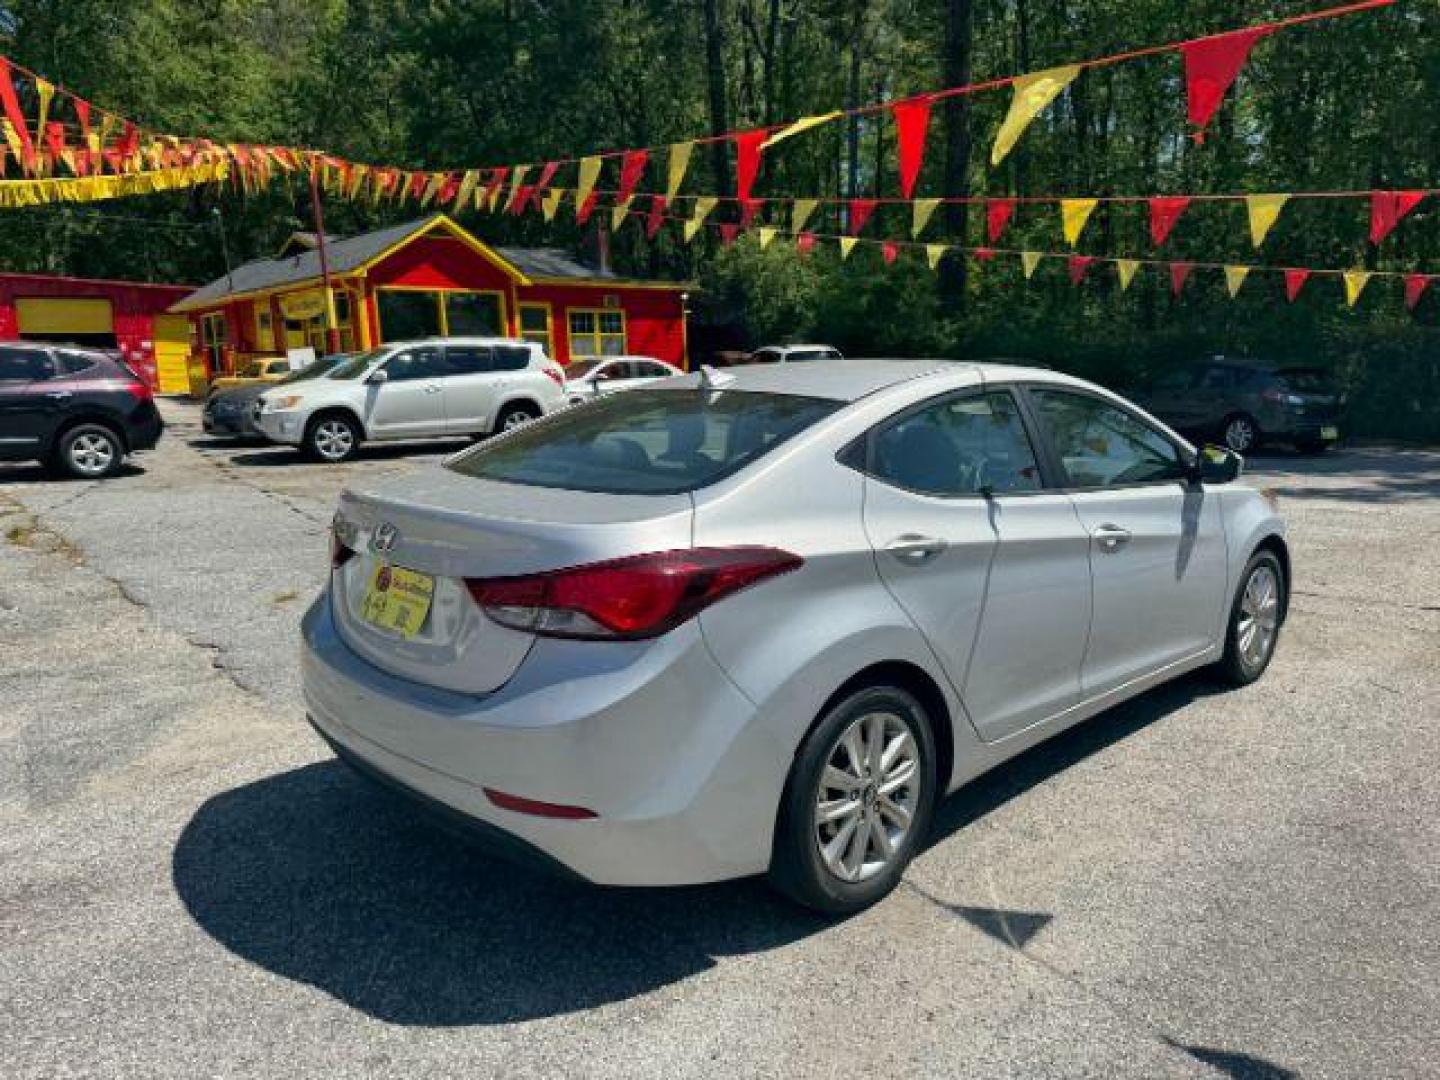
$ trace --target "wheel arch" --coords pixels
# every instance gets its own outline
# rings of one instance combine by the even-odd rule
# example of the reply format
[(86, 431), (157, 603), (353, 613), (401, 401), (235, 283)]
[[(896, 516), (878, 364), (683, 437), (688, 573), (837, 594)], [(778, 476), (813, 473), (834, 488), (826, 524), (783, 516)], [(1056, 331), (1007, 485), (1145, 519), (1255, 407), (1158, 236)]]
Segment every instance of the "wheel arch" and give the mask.
[(333, 404), (316, 409), (306, 420), (304, 430), (304, 438), (308, 439), (315, 425), (328, 416), (342, 416), (355, 424), (360, 433), (362, 440), (369, 438), (368, 430), (362, 418), (354, 409), (347, 405)]
[(1280, 564), (1283, 576), (1283, 589), (1281, 615), (1282, 624), (1287, 618), (1293, 586), (1290, 554), (1287, 542), (1279, 533), (1270, 533), (1261, 538), (1252, 551), (1250, 558), (1262, 551), (1268, 551), (1274, 554)]
[(43, 447), (43, 456), (49, 458), (57, 452), (65, 436), (77, 427), (89, 424), (101, 426), (111, 432), (118, 440), (123, 455), (127, 455), (131, 452), (129, 439), (123, 422), (114, 417), (96, 410), (88, 410), (65, 417), (54, 429), (52, 434)]

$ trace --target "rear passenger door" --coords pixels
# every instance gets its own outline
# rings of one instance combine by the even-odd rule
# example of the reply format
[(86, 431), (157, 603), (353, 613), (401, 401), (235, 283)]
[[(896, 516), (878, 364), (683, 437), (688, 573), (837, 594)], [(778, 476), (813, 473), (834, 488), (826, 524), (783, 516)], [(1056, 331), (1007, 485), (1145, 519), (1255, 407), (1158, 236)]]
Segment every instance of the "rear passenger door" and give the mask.
[(1077, 388), (1032, 387), (1027, 391), (1055, 455), (1075, 510), (1088, 536), (1090, 572), (1094, 593), (1093, 614), (1082, 674), (1082, 690), (1089, 699), (1208, 649), (1216, 637), (1227, 590), (1226, 543), (1217, 495), (1188, 480), (1189, 469), (1181, 446), (1119, 403)]
[(491, 346), (482, 344), (446, 345), (445, 351), (449, 375), (446, 386), (447, 430), (450, 434), (476, 436), (488, 432), (499, 405), (497, 393), (499, 380), (494, 371), (494, 351)]
[(968, 390), (923, 403), (878, 426), (867, 438), (864, 522), (881, 578), (927, 640), (962, 699), (975, 729), (986, 742), (1002, 739), (1066, 709), (1079, 699), (1081, 666), (1090, 620), (1089, 541), (1066, 494), (1046, 489), (1040, 463), (1016, 398), (1008, 389)]

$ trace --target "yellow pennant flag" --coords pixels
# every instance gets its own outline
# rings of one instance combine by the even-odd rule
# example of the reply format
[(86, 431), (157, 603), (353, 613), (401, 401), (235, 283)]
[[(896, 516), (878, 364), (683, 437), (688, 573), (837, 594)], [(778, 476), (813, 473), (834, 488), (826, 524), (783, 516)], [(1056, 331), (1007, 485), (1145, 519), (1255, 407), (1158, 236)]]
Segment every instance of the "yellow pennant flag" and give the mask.
[(851, 253), (858, 242), (858, 238), (846, 236), (840, 239), (839, 244), (842, 261), (848, 258)]
[(938, 198), (915, 199), (912, 204), (912, 238), (918, 238), (938, 208), (942, 200)]
[(1139, 261), (1132, 259), (1116, 259), (1116, 265), (1121, 292), (1128, 290), (1140, 266)]
[(612, 232), (619, 231), (630, 211), (633, 200), (633, 196), (625, 199), (611, 208), (610, 227)]
[(770, 149), (781, 142), (812, 128), (826, 124), (842, 117), (843, 113), (837, 110), (829, 113), (804, 117), (792, 123), (773, 134), (760, 145), (762, 150)]
[(1010, 152), (1020, 137), (1041, 111), (1081, 73), (1082, 65), (1068, 65), (1017, 77), (1012, 84), (1013, 96), (1009, 111), (997, 134), (991, 153), (991, 166), (997, 166)]
[(1224, 272), (1227, 290), (1231, 299), (1235, 298), (1243, 285), (1252, 268), (1247, 265), (1225, 265)]
[(437, 172), (429, 174), (429, 179), (424, 191), (420, 204), (422, 208), (428, 206), (435, 198), (446, 179), (446, 174)]
[(685, 242), (688, 243), (692, 241), (703, 225), (703, 220), (691, 218), (685, 221), (683, 225), (683, 234)]
[(797, 234), (803, 231), (806, 224), (820, 204), (818, 199), (808, 198), (810, 199), (796, 199), (792, 207), (790, 232)]
[(542, 211), (544, 219), (547, 223), (553, 221), (566, 194), (565, 188), (553, 188), (548, 189), (542, 199)]
[(51, 104), (55, 91), (54, 85), (46, 80), (37, 76), (35, 80), (35, 85), (39, 101), (37, 125), (35, 139), (37, 143), (42, 143), (45, 135), (45, 129)]
[(479, 171), (473, 169), (466, 171), (463, 175), (452, 204), (456, 207), (467, 207), (479, 180)]
[(1357, 269), (1344, 272), (1343, 275), (1345, 294), (1347, 306), (1351, 307), (1355, 306), (1372, 275), (1372, 272)]
[(672, 202), (678, 193), (686, 174), (694, 145), (691, 141), (672, 144), (669, 149), (666, 194), (666, 202)]
[(759, 246), (762, 251), (773, 241), (777, 233), (777, 229), (770, 227), (762, 227), (758, 229)]
[(594, 189), (599, 177), (602, 165), (602, 159), (598, 157), (585, 157), (579, 162), (576, 195), (576, 206), (577, 214), (586, 203)]
[(22, 160), (23, 145), (13, 124), (8, 119), (0, 120), (0, 129), (3, 133), (4, 140), (17, 162)]
[(1062, 199), (1060, 203), (1064, 238), (1074, 248), (1089, 218), (1099, 203), (1097, 199)]
[(42, 179), (15, 181), (0, 181), (0, 208), (15, 208), (60, 202), (79, 203), (98, 201), (139, 194), (147, 194), (198, 186), (206, 183), (224, 181), (230, 174), (229, 162), (220, 161), (215, 163), (136, 174), (91, 176), (82, 178)]
[(928, 264), (931, 270), (937, 269), (947, 249), (947, 245), (935, 243), (925, 245), (926, 255)]
[(705, 196), (696, 199), (694, 205), (691, 218), (684, 223), (683, 231), (685, 242), (690, 242), (700, 230), (705, 220), (718, 204), (718, 198), (713, 196)]
[(1247, 208), (1252, 245), (1256, 248), (1260, 247), (1290, 197), (1286, 194), (1268, 194), (1264, 195), (1247, 196), (1245, 200)]
[(509, 212), (513, 209), (520, 190), (523, 185), (529, 169), (529, 165), (521, 165), (514, 168), (512, 173), (509, 191), (504, 207), (505, 211)]
[(1042, 253), (1030, 251), (1021, 251), (1020, 256), (1024, 277), (1028, 280), (1032, 278), (1037, 267), (1044, 256)]
[(345, 196), (351, 200), (355, 200), (358, 196), (369, 174), (369, 166), (362, 164), (356, 164), (353, 168), (348, 189)]

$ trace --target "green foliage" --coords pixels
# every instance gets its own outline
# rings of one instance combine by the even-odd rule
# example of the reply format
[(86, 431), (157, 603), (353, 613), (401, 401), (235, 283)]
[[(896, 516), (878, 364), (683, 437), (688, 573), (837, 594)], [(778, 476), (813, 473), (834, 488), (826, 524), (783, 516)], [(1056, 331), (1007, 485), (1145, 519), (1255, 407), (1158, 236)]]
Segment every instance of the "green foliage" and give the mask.
[[(437, 168), (546, 159), (704, 135), (711, 121), (710, 80), (717, 80), (732, 128), (936, 88), (943, 83), (947, 18), (969, 18), (977, 80), (1294, 14), (1290, 0), (719, 0), (720, 70), (707, 68), (703, 0), (3, 0), (15, 31), (0, 49), (95, 101), (160, 129), (227, 140), (295, 142), (368, 161)], [(913, 250), (888, 267), (864, 244), (843, 264), (827, 240), (805, 259), (783, 235), (762, 253), (752, 237), (722, 249), (712, 234), (685, 246), (672, 225), (652, 244), (632, 221), (608, 245), (621, 272), (698, 280), (696, 348), (805, 339), (828, 340), (850, 352), (1020, 357), (1115, 381), (1216, 351), (1333, 365), (1351, 388), (1356, 431), (1440, 441), (1440, 286), (1412, 317), (1402, 309), (1399, 283), (1376, 278), (1355, 311), (1345, 309), (1336, 280), (1314, 278), (1296, 304), (1286, 303), (1276, 274), (1256, 274), (1232, 303), (1215, 271), (1199, 270), (1178, 303), (1152, 267), (1122, 296), (1103, 264), (1077, 289), (1052, 259), (1027, 283), (1010, 257), (973, 265), (968, 283), (942, 287)], [(1130, 194), (1440, 186), (1440, 13), (1425, 2), (1288, 31), (1261, 43), (1202, 146), (1187, 139), (1179, 59), (1166, 56), (1088, 72), (1036, 123), (1001, 169), (989, 170), (986, 152), (1009, 95), (980, 93), (970, 102), (967, 189), (980, 194)], [(0, 235), (0, 266), (156, 280), (207, 280), (225, 270), (215, 210), (219, 207), (234, 261), (268, 253), (310, 217), (306, 191), (281, 184), (259, 195), (197, 191), (81, 208), (11, 212)], [(1158, 257), (1152, 253), (1143, 205), (1102, 206), (1079, 245), (1087, 253), (1326, 268), (1440, 269), (1440, 199), (1430, 199), (1378, 251), (1367, 243), (1367, 204), (1358, 199), (1291, 203), (1262, 252), (1251, 251), (1242, 210), (1234, 204), (1194, 204)], [(757, 195), (896, 195), (893, 127), (881, 116), (810, 131), (767, 157)], [(597, 251), (596, 224), (581, 232), (568, 209), (550, 226), (537, 218), (465, 218), (486, 240)], [(1061, 251), (1056, 208), (1036, 205), (1020, 211), (1003, 246)], [(332, 233), (371, 228), (415, 212), (333, 202), (325, 210)], [(936, 108), (920, 193), (947, 194), (944, 145), (951, 105)], [(864, 235), (908, 237), (908, 209), (882, 205)], [(980, 244), (983, 214), (971, 213), (963, 236), (938, 215), (924, 239)], [(687, 192), (716, 192), (713, 158), (706, 148), (693, 157)], [(820, 234), (842, 231), (833, 207), (810, 223)], [(760, 218), (784, 227), (789, 209), (772, 203)], [(663, 153), (643, 187), (661, 186)]]

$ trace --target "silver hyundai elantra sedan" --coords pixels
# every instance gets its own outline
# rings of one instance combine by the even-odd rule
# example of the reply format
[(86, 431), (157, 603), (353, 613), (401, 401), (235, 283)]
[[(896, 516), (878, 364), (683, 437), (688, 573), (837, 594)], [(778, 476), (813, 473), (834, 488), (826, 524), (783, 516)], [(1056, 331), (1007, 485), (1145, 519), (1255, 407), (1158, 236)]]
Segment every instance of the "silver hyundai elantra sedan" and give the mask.
[(687, 375), (559, 413), (475, 447), (430, 470), (345, 491), (334, 521), (331, 584), (304, 617), (304, 691), (311, 722), (343, 759), (462, 823), (503, 850), (598, 884), (693, 884), (765, 872), (794, 899), (829, 912), (855, 911), (888, 893), (923, 842), (937, 799), (1043, 739), (1166, 680), (1207, 665), (1235, 685), (1256, 680), (1269, 664), (1288, 605), (1290, 564), (1283, 523), (1260, 493), (1234, 483), (1240, 461), (1227, 451), (1199, 451), (1139, 409), (1104, 389), (1054, 372), (999, 365), (904, 361), (837, 361), (821, 365), (758, 366)]

